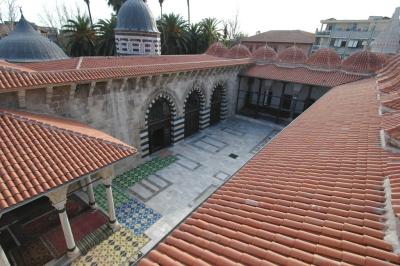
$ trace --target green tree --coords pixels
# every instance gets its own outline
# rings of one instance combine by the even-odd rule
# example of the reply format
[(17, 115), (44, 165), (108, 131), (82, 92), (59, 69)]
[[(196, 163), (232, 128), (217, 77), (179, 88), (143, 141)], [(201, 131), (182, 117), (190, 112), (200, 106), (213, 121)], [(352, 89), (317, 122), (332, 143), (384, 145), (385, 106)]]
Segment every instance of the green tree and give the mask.
[(188, 23), (191, 24), (191, 20), (190, 5), (190, 0), (187, 0), (187, 4), (188, 14)]
[(90, 1), (91, 0), (84, 0), (84, 1), (86, 4), (88, 9), (90, 21), (91, 22), (91, 26), (93, 26), (93, 20), (91, 12)]
[(219, 40), (221, 36), (220, 30), (218, 29), (219, 23), (219, 21), (215, 18), (205, 18), (200, 22), (202, 34), (207, 47), (213, 43), (219, 41)]
[(106, 56), (111, 56), (116, 55), (116, 49), (114, 29), (116, 27), (117, 21), (115, 16), (112, 16), (111, 19), (105, 20), (99, 20), (99, 21), (95, 27), (96, 30), (98, 35), (97, 37), (96, 44), (96, 49), (97, 55)]
[(164, 14), (160, 20), (156, 23), (161, 34), (162, 46), (162, 54), (185, 54), (188, 49), (188, 42), (189, 40), (187, 31), (188, 25), (186, 21), (181, 17), (183, 16), (172, 14)]
[(201, 25), (198, 23), (194, 24), (192, 24), (188, 29), (188, 38), (189, 36), (188, 51), (186, 51), (190, 54), (196, 54), (203, 53), (205, 50), (205, 43), (201, 30)]
[(68, 20), (67, 24), (62, 27), (65, 35), (67, 39), (67, 45), (70, 55), (75, 57), (84, 56), (90, 56), (95, 55), (95, 45), (96, 35), (95, 31), (91, 25), (90, 20), (87, 16), (78, 14), (75, 19)]
[(160, 18), (162, 18), (163, 14), (163, 4), (164, 0), (159, 0), (159, 2), (161, 10), (161, 14)]
[(118, 12), (124, 1), (120, 0), (108, 0), (108, 5), (111, 6), (116, 13)]

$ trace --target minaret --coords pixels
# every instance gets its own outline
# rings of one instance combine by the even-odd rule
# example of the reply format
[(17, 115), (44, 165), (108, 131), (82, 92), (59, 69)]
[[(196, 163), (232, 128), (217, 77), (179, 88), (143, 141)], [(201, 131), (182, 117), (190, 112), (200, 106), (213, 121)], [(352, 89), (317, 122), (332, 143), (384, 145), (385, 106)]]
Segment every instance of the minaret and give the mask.
[(399, 52), (400, 48), (400, 6), (395, 11), (392, 18), (387, 27), (384, 31), (379, 34), (375, 40), (371, 45), (371, 51), (374, 52), (389, 54), (395, 54)]

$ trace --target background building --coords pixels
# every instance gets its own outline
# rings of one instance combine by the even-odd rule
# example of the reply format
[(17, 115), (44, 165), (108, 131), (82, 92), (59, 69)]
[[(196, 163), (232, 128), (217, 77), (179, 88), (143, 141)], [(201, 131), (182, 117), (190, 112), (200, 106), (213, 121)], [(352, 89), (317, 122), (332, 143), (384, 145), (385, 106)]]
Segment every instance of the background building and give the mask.
[(333, 18), (321, 21), (321, 28), (316, 30), (315, 39), (315, 43), (312, 48), (312, 52), (313, 52), (321, 48), (334, 48), (342, 58), (344, 58), (371, 45), (374, 40), (390, 25), (391, 19), (387, 17), (379, 16), (371, 16), (366, 20), (337, 20)]
[(268, 42), (268, 46), (274, 49), (278, 53), (279, 53), (295, 44), (299, 48), (303, 50), (305, 54), (309, 54), (315, 39), (315, 34), (299, 30), (273, 30), (271, 31), (264, 32), (253, 36), (242, 39), (241, 43), (248, 47), (251, 52), (255, 51), (259, 48), (265, 46)]

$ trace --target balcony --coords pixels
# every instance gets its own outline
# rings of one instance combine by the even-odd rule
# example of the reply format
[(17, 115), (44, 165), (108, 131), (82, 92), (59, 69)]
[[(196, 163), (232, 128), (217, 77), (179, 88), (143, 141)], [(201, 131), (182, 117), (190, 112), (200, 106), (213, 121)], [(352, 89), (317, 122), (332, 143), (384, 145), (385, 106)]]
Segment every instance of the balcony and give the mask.
[(317, 30), (316, 33), (317, 38), (319, 36), (326, 37), (330, 35), (331, 33), (331, 31), (330, 30), (326, 30), (322, 31)]

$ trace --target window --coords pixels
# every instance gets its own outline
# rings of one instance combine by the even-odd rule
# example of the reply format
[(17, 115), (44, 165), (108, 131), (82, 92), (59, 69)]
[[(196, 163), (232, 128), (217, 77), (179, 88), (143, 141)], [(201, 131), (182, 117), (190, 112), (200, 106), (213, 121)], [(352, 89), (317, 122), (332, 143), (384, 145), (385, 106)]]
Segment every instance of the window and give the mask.
[(286, 110), (290, 110), (292, 104), (292, 100), (293, 96), (291, 95), (289, 95), (285, 94), (284, 96), (283, 94), (282, 103), (282, 109)]
[(348, 45), (349, 48), (357, 48), (358, 46), (359, 41), (357, 40), (349, 40)]
[(346, 47), (346, 40), (344, 39), (336, 39), (334, 43), (334, 47)]

